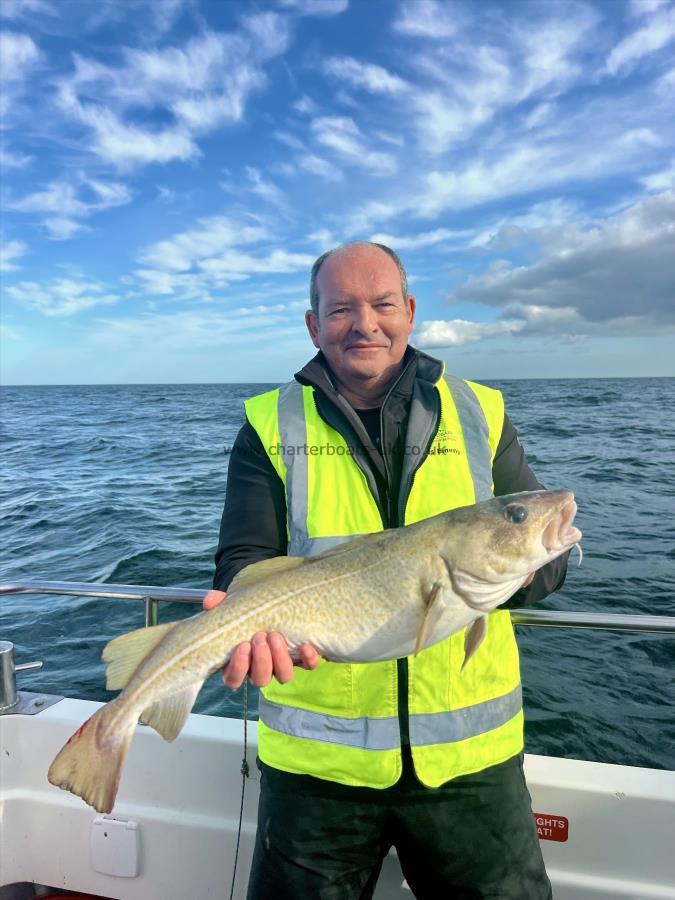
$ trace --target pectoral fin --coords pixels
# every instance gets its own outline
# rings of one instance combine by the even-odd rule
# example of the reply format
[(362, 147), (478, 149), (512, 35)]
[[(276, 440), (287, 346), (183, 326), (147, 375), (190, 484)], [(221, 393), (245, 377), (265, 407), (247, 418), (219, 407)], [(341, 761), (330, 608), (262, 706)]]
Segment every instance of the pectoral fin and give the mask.
[(197, 681), (183, 690), (153, 704), (144, 710), (139, 719), (141, 723), (153, 727), (166, 741), (173, 741), (181, 731), (204, 681)]
[(466, 629), (464, 646), (465, 654), (461, 669), (462, 671), (471, 657), (481, 644), (486, 636), (487, 630), (487, 616), (480, 616)]
[(441, 584), (437, 582), (433, 584), (427, 598), (427, 605), (420, 626), (417, 637), (414, 653), (415, 657), (424, 647), (424, 642), (427, 635), (430, 630), (431, 621), (434, 617), (438, 607), (441, 602)]

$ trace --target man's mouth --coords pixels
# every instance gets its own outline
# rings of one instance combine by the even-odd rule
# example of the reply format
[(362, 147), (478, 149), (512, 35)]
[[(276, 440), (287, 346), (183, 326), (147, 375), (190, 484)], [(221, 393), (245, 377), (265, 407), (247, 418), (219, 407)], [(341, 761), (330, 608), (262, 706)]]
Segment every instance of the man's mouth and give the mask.
[(346, 350), (373, 350), (386, 349), (385, 345), (372, 343), (362, 342), (357, 342), (351, 344), (347, 346)]

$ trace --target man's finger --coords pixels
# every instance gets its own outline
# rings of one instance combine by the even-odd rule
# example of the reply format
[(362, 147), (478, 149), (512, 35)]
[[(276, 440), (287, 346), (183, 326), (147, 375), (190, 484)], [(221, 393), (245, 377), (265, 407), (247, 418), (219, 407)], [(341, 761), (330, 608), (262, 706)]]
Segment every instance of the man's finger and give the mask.
[(223, 671), (223, 680), (226, 686), (231, 690), (235, 690), (239, 688), (248, 674), (251, 657), (251, 646), (250, 642), (244, 642), (236, 647), (232, 653), (230, 661)]
[(274, 676), (281, 683), (287, 683), (293, 679), (293, 662), (290, 656), (285, 638), (279, 632), (271, 632), (268, 637), (268, 642), (271, 652)]
[(204, 597), (202, 602), (204, 610), (209, 610), (214, 608), (220, 604), (227, 596), (226, 591), (210, 590)]
[(303, 668), (311, 670), (317, 667), (320, 660), (320, 656), (317, 650), (310, 643), (304, 643), (299, 648), (299, 659), (300, 663)]
[(266, 632), (258, 632), (254, 636), (251, 642), (251, 655), (250, 676), (251, 683), (257, 687), (265, 686), (271, 681), (273, 674), (273, 667), (272, 656), (268, 642)]

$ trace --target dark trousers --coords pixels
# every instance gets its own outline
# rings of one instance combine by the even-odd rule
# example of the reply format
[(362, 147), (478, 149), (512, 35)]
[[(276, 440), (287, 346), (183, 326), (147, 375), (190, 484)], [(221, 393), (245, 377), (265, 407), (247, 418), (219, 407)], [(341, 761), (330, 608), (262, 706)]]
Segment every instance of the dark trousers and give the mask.
[(402, 781), (391, 789), (348, 788), (286, 773), (263, 766), (257, 835), (247, 900), (367, 900), (372, 897), (383, 860), (391, 846), (395, 847), (407, 882), (417, 900), (480, 900), (549, 900), (552, 896), (533, 820), (530, 797), (523, 777), (522, 755), (476, 774), (460, 777), (435, 790), (422, 787), (407, 764)]

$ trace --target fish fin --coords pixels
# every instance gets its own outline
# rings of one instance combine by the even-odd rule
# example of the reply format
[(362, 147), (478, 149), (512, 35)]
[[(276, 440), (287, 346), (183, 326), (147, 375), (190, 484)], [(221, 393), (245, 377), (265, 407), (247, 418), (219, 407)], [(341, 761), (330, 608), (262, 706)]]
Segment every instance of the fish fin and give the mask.
[(240, 571), (231, 582), (228, 593), (231, 594), (235, 590), (249, 587), (256, 582), (273, 574), (277, 574), (297, 567), (305, 563), (305, 557), (278, 556), (251, 564)]
[(204, 681), (198, 681), (180, 691), (152, 704), (142, 712), (139, 721), (154, 728), (166, 741), (173, 741), (181, 731)]
[(384, 531), (368, 534), (346, 540), (314, 556), (306, 558), (306, 563), (312, 563), (328, 557), (335, 556), (359, 546), (382, 539), (385, 535)]
[(487, 616), (480, 616), (466, 629), (464, 646), (465, 654), (460, 671), (464, 671), (463, 670), (474, 653), (482, 643), (487, 633)]
[(441, 583), (435, 582), (432, 586), (426, 601), (427, 605), (420, 626), (417, 637), (414, 653), (415, 657), (424, 647), (424, 641), (428, 627), (429, 621), (432, 613), (437, 605), (441, 588)]
[(173, 622), (146, 628), (142, 628), (120, 636), (110, 641), (103, 650), (102, 659), (108, 663), (106, 671), (106, 690), (120, 690), (125, 687), (142, 661), (177, 624)]
[(111, 701), (95, 713), (75, 732), (53, 760), (48, 772), (48, 780), (54, 785), (77, 795), (100, 813), (111, 813), (118, 789), (122, 769), (136, 725), (135, 717), (120, 721), (118, 715), (114, 716), (114, 727), (108, 728), (108, 722), (111, 718), (111, 707), (118, 701)]

